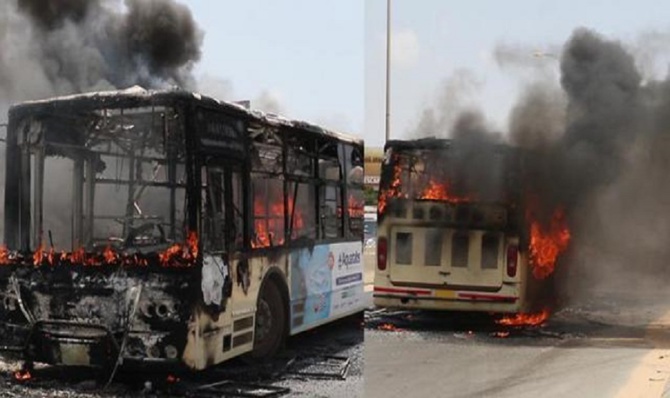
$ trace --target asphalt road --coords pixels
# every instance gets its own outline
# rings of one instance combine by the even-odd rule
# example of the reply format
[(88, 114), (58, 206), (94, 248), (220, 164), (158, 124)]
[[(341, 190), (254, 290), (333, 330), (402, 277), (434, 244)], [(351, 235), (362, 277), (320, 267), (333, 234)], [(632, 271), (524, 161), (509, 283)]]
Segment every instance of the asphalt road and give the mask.
[[(33, 374), (33, 379), (22, 383), (15, 381), (11, 373), (19, 368), (19, 363), (0, 360), (0, 397), (25, 398), (50, 397), (69, 398), (112, 398), (145, 396), (150, 397), (214, 397), (269, 396), (262, 394), (277, 393), (272, 397), (345, 397), (349, 398), (362, 396), (363, 380), (363, 317), (358, 315), (312, 330), (289, 339), (287, 346), (283, 353), (273, 361), (257, 365), (249, 365), (237, 359), (203, 372), (177, 374), (179, 381), (175, 383), (166, 383), (167, 374), (120, 374), (106, 391), (95, 383), (94, 374), (85, 370), (63, 369), (47, 366), (39, 366)], [(220, 382), (229, 383), (218, 387), (219, 391), (200, 389), (205, 386)]]
[(368, 313), (365, 337), (365, 396), (390, 398), (401, 397), (453, 397), (457, 398), (502, 397), (670, 397), (670, 392), (664, 392), (670, 372), (670, 296), (657, 295), (624, 297), (618, 292), (593, 297), (573, 304), (554, 314), (544, 326), (519, 328), (501, 327), (489, 316), (459, 313), (426, 313), (418, 311), (389, 311)]

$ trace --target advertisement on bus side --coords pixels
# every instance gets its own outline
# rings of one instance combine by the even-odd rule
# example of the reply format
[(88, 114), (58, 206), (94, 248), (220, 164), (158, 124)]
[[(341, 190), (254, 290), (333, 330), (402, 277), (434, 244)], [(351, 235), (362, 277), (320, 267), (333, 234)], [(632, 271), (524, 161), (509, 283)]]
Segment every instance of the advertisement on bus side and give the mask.
[(306, 248), (291, 255), (291, 327), (293, 333), (299, 332), (328, 319), (349, 313), (362, 308), (363, 302), (363, 269), (362, 244), (358, 242), (347, 242), (343, 243), (329, 244), (315, 246), (311, 251)]

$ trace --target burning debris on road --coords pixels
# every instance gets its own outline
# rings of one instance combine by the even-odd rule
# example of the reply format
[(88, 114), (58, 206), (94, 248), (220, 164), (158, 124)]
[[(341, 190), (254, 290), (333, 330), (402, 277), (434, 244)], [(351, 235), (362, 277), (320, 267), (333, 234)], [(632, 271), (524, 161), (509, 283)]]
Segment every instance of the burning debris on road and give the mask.
[(399, 332), (404, 330), (400, 328), (391, 323), (383, 323), (377, 326), (377, 328), (378, 330), (387, 331)]
[(550, 315), (550, 309), (546, 309), (541, 312), (533, 314), (529, 314), (521, 313), (510, 316), (506, 316), (501, 319), (496, 321), (499, 325), (508, 326), (540, 326), (545, 323), (548, 319)]

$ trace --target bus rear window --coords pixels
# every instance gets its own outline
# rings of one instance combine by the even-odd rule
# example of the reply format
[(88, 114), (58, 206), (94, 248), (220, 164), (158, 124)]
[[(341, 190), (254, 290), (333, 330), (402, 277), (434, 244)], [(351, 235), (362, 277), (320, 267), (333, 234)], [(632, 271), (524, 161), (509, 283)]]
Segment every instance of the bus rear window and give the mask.
[(508, 200), (507, 180), (509, 176), (505, 153), (498, 151), (484, 151), (480, 154), (472, 151), (460, 151), (450, 148), (438, 148), (436, 149), (417, 149), (391, 152), (390, 161), (383, 165), (380, 202), (383, 209), (387, 200), (393, 198), (439, 201), (451, 203), (488, 202), (503, 202)]

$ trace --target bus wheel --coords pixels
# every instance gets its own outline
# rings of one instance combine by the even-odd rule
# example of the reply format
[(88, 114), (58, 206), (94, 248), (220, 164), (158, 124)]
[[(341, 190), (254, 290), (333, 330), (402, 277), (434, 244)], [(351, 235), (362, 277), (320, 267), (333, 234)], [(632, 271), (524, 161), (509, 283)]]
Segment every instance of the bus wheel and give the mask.
[(281, 293), (275, 282), (271, 281), (267, 281), (262, 288), (259, 296), (256, 315), (254, 346), (251, 357), (255, 359), (263, 359), (271, 357), (277, 353), (282, 347), (286, 336), (286, 318), (285, 309)]

